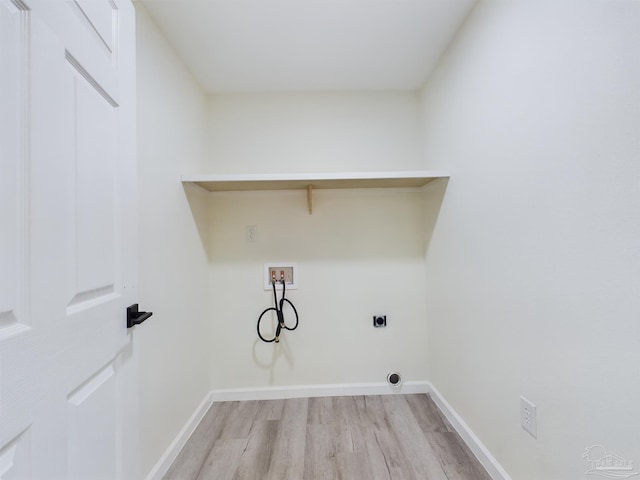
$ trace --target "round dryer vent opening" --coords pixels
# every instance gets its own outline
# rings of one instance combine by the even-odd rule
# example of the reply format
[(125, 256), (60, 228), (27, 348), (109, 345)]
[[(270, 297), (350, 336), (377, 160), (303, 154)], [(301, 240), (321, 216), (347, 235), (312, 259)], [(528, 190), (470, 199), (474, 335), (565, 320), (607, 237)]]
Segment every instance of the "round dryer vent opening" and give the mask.
[(391, 387), (398, 387), (401, 385), (402, 379), (400, 374), (396, 372), (391, 372), (393, 373), (389, 373), (387, 377), (387, 381)]

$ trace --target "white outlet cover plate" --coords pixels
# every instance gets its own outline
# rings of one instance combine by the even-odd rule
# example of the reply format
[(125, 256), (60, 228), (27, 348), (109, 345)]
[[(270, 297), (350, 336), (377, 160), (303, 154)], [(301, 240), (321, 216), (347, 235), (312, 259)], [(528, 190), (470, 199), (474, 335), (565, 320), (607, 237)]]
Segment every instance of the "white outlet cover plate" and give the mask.
[[(277, 269), (282, 268), (289, 267), (293, 269), (293, 282), (286, 282), (286, 290), (298, 289), (299, 270), (296, 262), (271, 262), (264, 264), (264, 290), (272, 290), (271, 278), (269, 274), (271, 268), (275, 268)], [(276, 288), (279, 290), (283, 289), (281, 283), (276, 283)]]
[(521, 396), (520, 399), (520, 414), (521, 424), (522, 428), (532, 435), (533, 437), (537, 439), (537, 410), (535, 405), (526, 398)]

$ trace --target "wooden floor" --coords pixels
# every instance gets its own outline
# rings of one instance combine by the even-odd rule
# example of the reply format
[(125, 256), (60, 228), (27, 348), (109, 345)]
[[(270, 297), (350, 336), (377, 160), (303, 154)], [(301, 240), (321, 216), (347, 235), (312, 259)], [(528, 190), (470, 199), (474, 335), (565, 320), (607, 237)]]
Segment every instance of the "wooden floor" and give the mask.
[(489, 476), (443, 417), (428, 394), (308, 398), (282, 400), (227, 402), (214, 403), (165, 476), (164, 480), (332, 480), (490, 480)]

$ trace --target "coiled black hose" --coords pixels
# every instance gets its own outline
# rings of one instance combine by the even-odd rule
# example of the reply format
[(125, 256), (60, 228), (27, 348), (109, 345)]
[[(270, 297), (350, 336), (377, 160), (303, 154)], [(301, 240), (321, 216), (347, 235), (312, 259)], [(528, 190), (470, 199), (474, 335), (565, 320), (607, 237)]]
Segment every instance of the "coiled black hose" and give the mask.
[[(283, 328), (290, 331), (295, 330), (298, 326), (299, 320), (297, 311), (292, 302), (285, 298), (285, 283), (284, 279), (281, 279), (282, 287), (282, 296), (280, 300), (278, 300), (276, 290), (276, 284), (275, 280), (272, 280), (272, 284), (275, 307), (270, 307), (264, 310), (259, 316), (257, 324), (257, 334), (262, 341), (267, 343), (274, 342), (278, 343), (280, 334)], [(270, 311), (275, 311), (277, 316), (278, 323), (276, 328), (276, 332), (274, 338), (268, 339), (261, 334), (260, 327), (261, 321), (264, 315)], [(288, 327), (284, 320), (283, 307), (285, 302), (289, 304), (293, 310), (295, 315), (295, 323), (293, 327)]]

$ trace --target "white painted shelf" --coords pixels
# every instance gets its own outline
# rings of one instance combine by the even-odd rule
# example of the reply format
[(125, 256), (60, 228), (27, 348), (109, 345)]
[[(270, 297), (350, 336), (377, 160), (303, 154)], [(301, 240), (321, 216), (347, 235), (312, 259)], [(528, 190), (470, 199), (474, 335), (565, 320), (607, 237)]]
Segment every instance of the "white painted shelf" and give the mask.
[(393, 172), (354, 172), (291, 174), (252, 174), (230, 175), (209, 175), (205, 174), (187, 175), (182, 177), (182, 182), (196, 184), (210, 192), (223, 191), (283, 190), (305, 189), (308, 193), (309, 213), (312, 213), (312, 189), (367, 188), (412, 188), (421, 187), (436, 179), (449, 178), (449, 173), (438, 171), (395, 171)]

